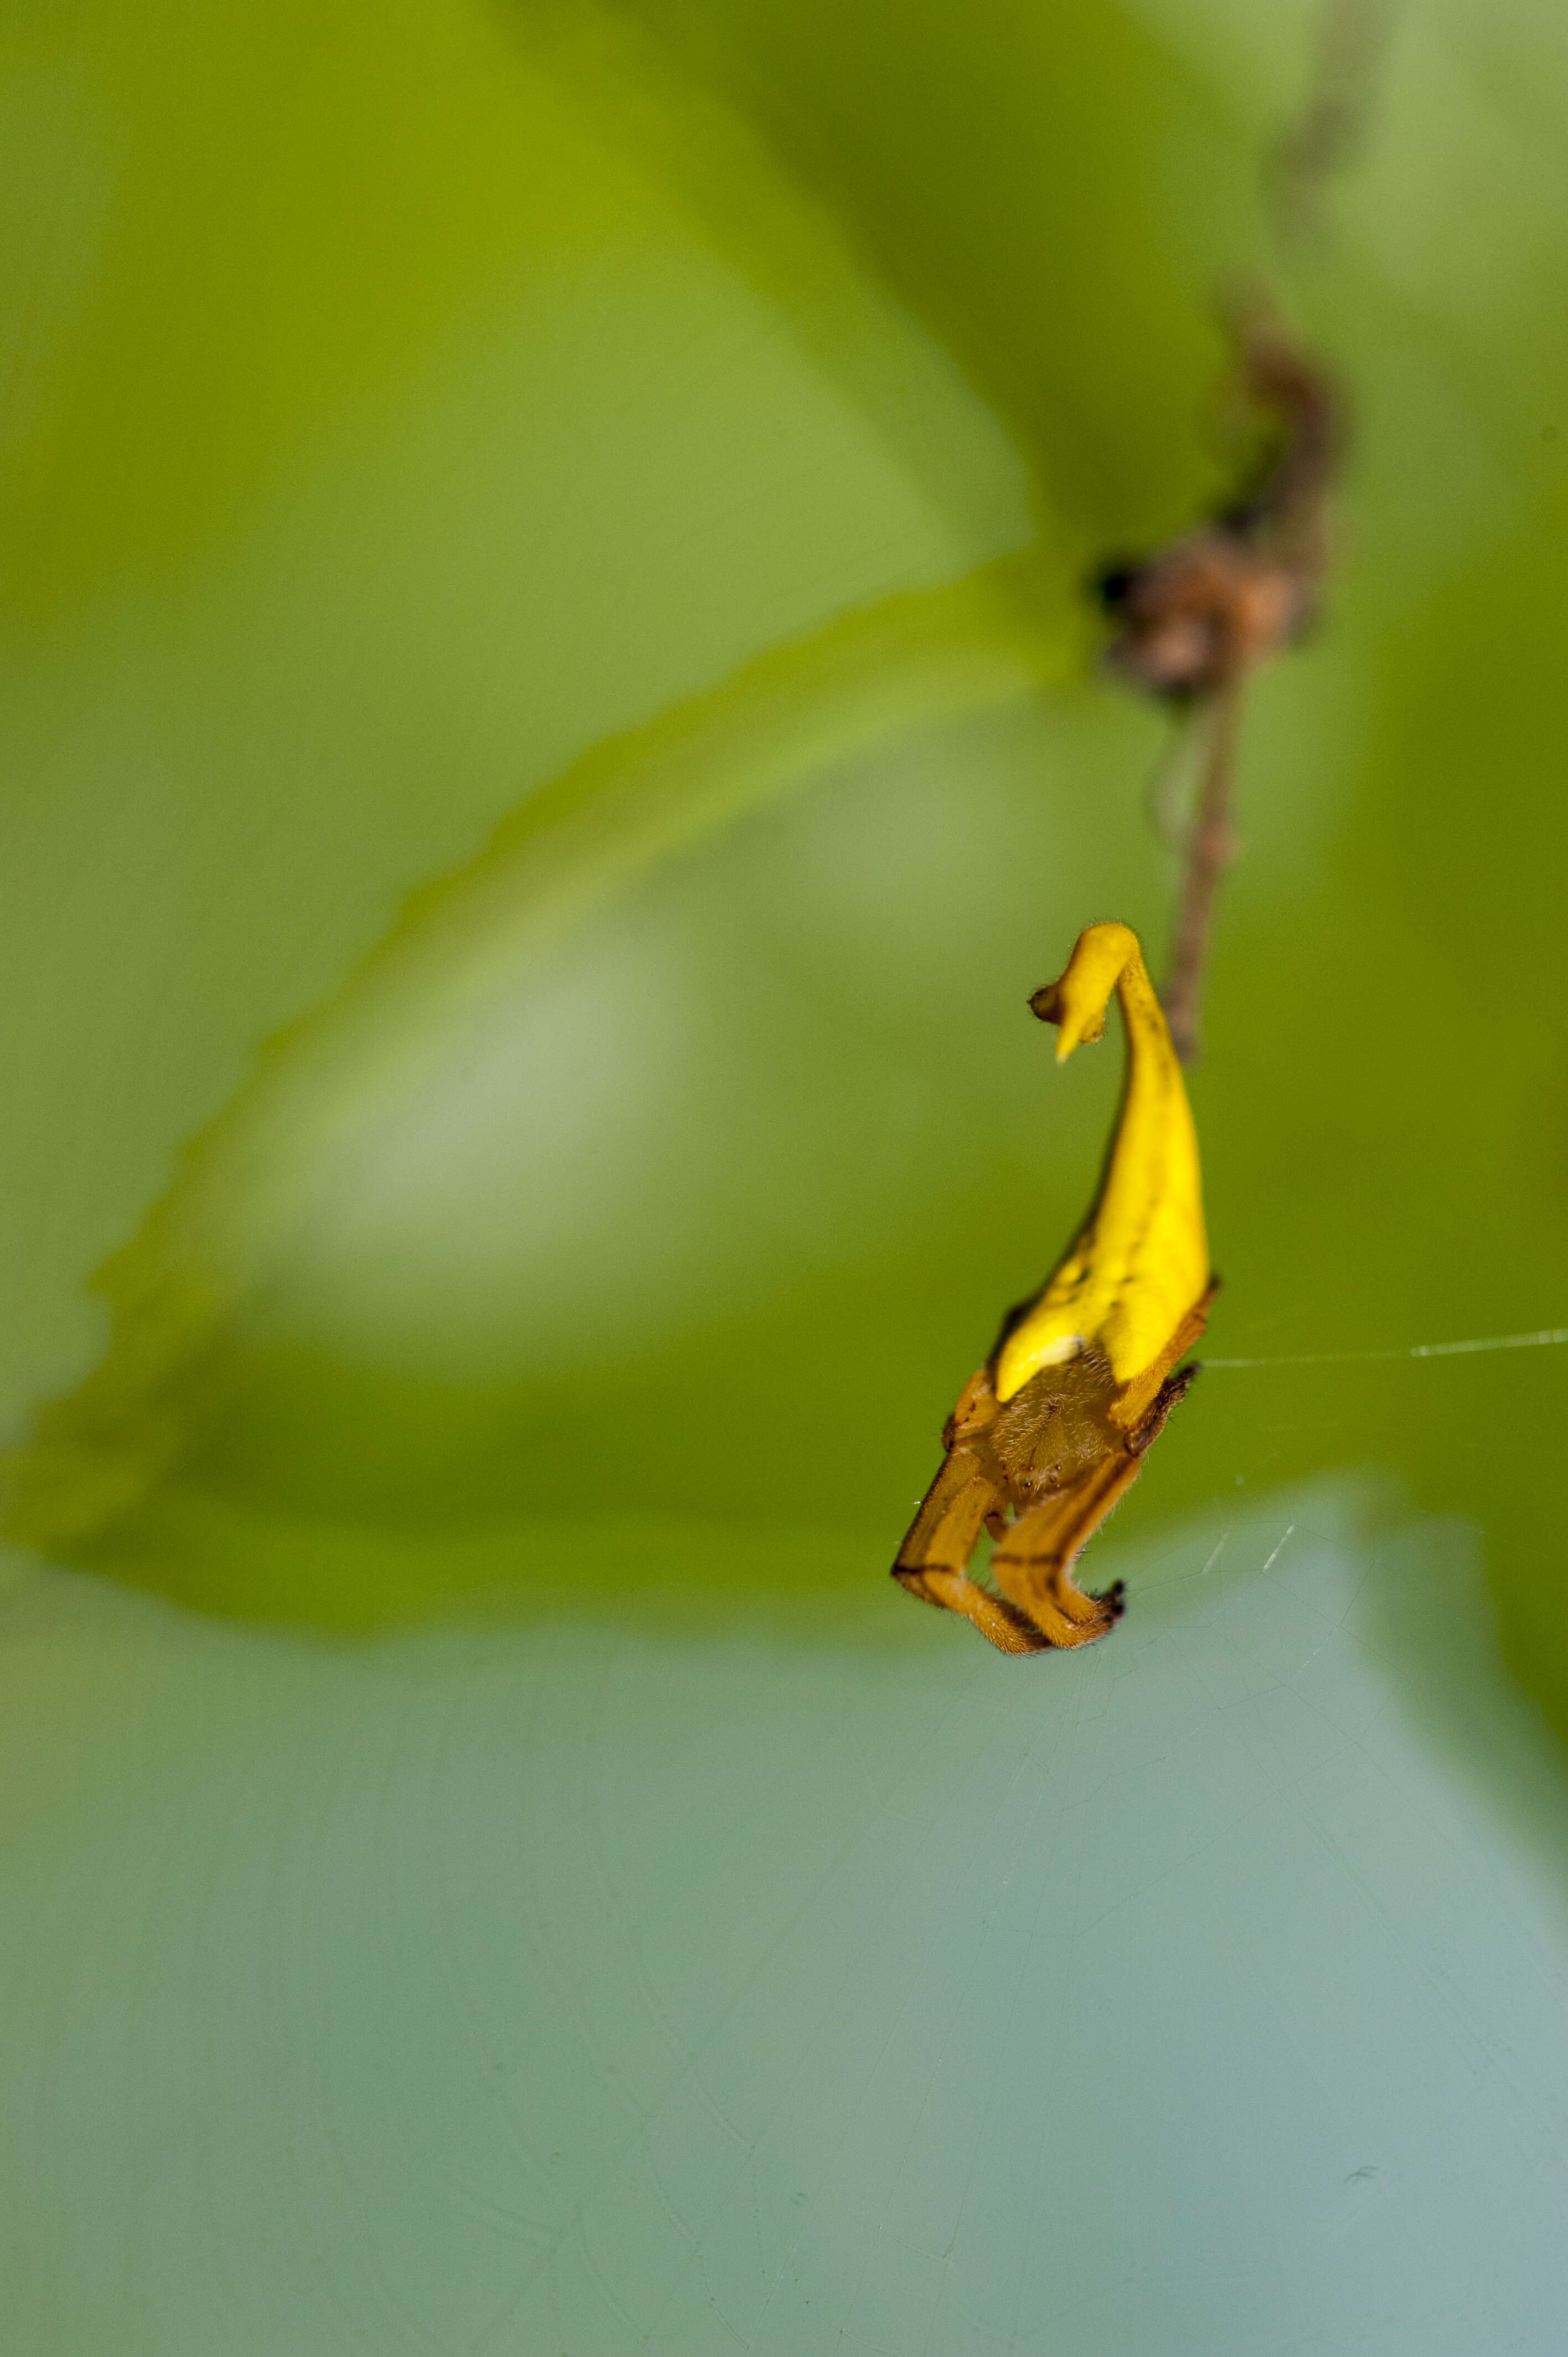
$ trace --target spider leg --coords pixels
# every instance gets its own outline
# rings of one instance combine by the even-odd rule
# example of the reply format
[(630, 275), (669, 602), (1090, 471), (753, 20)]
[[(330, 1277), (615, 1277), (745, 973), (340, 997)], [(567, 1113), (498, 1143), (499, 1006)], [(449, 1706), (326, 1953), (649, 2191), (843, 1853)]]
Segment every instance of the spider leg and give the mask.
[(930, 1567), (915, 1574), (896, 1568), (894, 1575), (912, 1596), (966, 1618), (998, 1650), (1016, 1655), (1043, 1651), (1050, 1641), (1025, 1615), (962, 1574)]
[(1130, 1445), (1139, 1453), (1151, 1443), (1201, 1369), (1198, 1361), (1173, 1376), (1169, 1371), (1205, 1331), (1208, 1310), (1219, 1288), (1219, 1279), (1212, 1279), (1203, 1296), (1184, 1318), (1162, 1353), (1138, 1379), (1122, 1390), (1112, 1410), (1112, 1419), (1130, 1436)]
[(1047, 1644), (1063, 1648), (1080, 1646), (1107, 1633), (1123, 1610), (1120, 1582), (1101, 1597), (1086, 1593), (1073, 1581), (1072, 1566), (1082, 1547), (1141, 1469), (1141, 1454), (1128, 1449), (1110, 1457), (1074, 1484), (1024, 1512), (1001, 1544), (993, 1560), (993, 1573), (1003, 1594), (1038, 1628)]
[(1017, 1653), (1039, 1650), (1044, 1639), (1006, 1600), (989, 1592), (967, 1577), (967, 1567), (983, 1527), (999, 1522), (1006, 1504), (1004, 1492), (973, 1451), (961, 1446), (950, 1450), (900, 1549), (892, 1574), (914, 1597), (967, 1618), (1000, 1651)]

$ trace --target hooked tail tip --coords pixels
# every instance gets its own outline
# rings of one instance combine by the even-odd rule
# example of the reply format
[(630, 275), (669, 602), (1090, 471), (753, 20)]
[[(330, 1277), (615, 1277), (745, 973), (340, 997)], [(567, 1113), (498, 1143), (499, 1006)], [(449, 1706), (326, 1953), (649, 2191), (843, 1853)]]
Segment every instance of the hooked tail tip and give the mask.
[(1097, 1020), (1084, 1021), (1084, 1009), (1072, 1010), (1064, 1001), (1063, 978), (1036, 990), (1029, 998), (1029, 1007), (1037, 1019), (1060, 1027), (1054, 1059), (1058, 1065), (1066, 1061), (1079, 1044), (1092, 1044), (1102, 1036), (1104, 1017), (1101, 1009)]

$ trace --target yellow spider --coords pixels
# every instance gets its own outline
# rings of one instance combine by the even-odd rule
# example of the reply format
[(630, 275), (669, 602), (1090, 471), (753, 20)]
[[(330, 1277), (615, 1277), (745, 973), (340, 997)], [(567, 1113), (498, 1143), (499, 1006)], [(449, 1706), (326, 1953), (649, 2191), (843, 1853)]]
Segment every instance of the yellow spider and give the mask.
[[(1099, 923), (1083, 931), (1062, 977), (1030, 999), (1035, 1015), (1058, 1026), (1057, 1062), (1101, 1035), (1112, 990), (1120, 999), (1127, 1043), (1126, 1074), (1118, 1122), (1098, 1197), (1085, 1224), (1039, 1295), (1008, 1315), (993, 1354), (968, 1383), (944, 1431), (945, 1459), (900, 1549), (892, 1573), (914, 1596), (967, 1617), (996, 1647), (1014, 1653), (1083, 1644), (1107, 1632), (1122, 1609), (1120, 1586), (1099, 1597), (1084, 1593), (1070, 1576), (1075, 1557), (1140, 1470), (1143, 1456), (1198, 1370), (1171, 1371), (1203, 1331), (1214, 1289), (1204, 1228), (1197, 1138), (1179, 1064), (1135, 934), (1122, 923)], [(983, 1528), (997, 1541), (989, 1589), (967, 1575)]]

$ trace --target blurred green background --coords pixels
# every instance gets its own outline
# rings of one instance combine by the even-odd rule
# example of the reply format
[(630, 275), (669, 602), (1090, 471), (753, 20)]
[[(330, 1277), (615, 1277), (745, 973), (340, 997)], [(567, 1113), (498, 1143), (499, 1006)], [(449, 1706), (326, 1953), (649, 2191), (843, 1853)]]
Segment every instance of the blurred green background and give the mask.
[[(1217, 1266), (1216, 1356), (1283, 1358), (1403, 1347), (1568, 1321), (1568, 1006), (1558, 975), (1568, 491), (1568, 28), (1530, 0), (1378, 11), (1363, 143), (1326, 191), (1316, 233), (1282, 246), (1263, 199), (1269, 156), (1309, 96), (1325, 17), (1219, 0), (12, 9), (4, 36), (1, 1398), (11, 1514), (5, 1906), (17, 1940), (6, 2136), (17, 2177), (6, 2265), (33, 2352), (477, 2348), (1459, 2352), (1554, 2346), (1568, 2076), (1476, 2061), (1468, 2159), (1451, 2166), (1432, 2123), (1464, 2111), (1423, 2069), (1562, 1989), (1556, 1754), (1535, 1716), (1568, 1732), (1568, 1630), (1556, 1435), (1568, 1351), (1214, 1370), (1100, 1546), (1144, 1567), (1147, 1612), (1091, 1662), (1009, 1667), (918, 1613), (884, 1569), (934, 1467), (941, 1421), (1004, 1306), (1038, 1280), (1086, 1200), (1113, 1102), (1117, 1049), (1057, 1073), (1024, 1004), (1091, 918), (1163, 937), (1175, 879), (1144, 813), (1166, 725), (1099, 674), (1080, 583), (1092, 561), (1179, 531), (1224, 479), (1216, 294), (1265, 279), (1346, 384), (1355, 434), (1326, 616), (1247, 717), (1234, 873), (1194, 1086)], [(843, 2183), (799, 2158), (672, 2261), (569, 2128), (617, 2090), (650, 2118), (648, 2052), (690, 2069), (737, 1923), (799, 1877), (814, 1974), (847, 1937), (868, 2009), (915, 1933), (897, 1908), (858, 1929), (809, 1895), (887, 1836), (887, 1761), (903, 1760), (911, 1824), (956, 1808), (949, 1712), (982, 1761), (1139, 1882), (1146, 1835), (1074, 1785), (1085, 1723), (1163, 1726), (1161, 1664), (1185, 1664), (1171, 1809), (1197, 1823), (1237, 1761), (1218, 1740), (1243, 1700), (1293, 1793), (1310, 1752), (1325, 1825), (1366, 1813), (1373, 1864), (1344, 1857), (1304, 1929), (1310, 1879), (1227, 1896), (1158, 1867), (1176, 1911), (1101, 1954), (1074, 1943), (1036, 1991), (1047, 2018), (1006, 2034), (1075, 2064), (1048, 2144), (975, 2059), (956, 2221), (1009, 2199), (1008, 2251), (1035, 2249), (1038, 2206), (1120, 2201), (1128, 2141), (1165, 2155), (1068, 2302), (1013, 2283), (1005, 2316), (946, 2309), (954, 2243), (932, 2225), (899, 2258), (895, 2137)], [(1425, 1997), (1460, 1986), (1375, 2135), (1412, 2140), (1364, 2218), (1305, 2186), (1291, 2124), (1316, 2102), (1338, 2135), (1376, 2048)], [(1084, 2028), (1109, 1988), (1197, 2075), (1095, 2147), (1116, 2034)], [(1524, 2241), (1491, 2275), (1461, 2256), (1437, 2188), (1487, 2181)], [(501, 2100), (449, 2042), (526, 2052), (528, 2084), (457, 2172), (432, 2157)], [(1241, 1989), (1313, 1952), (1337, 2007), (1261, 1998), (1240, 2079), (1225, 2075)], [(970, 1953), (932, 1969), (922, 2086), (976, 2018)], [(894, 1846), (921, 1922), (949, 1928), (1003, 1901)], [(818, 2283), (816, 2313), (764, 2328), (740, 2293), (770, 2267)], [(596, 2260), (562, 2301), (560, 2260), (596, 2201), (626, 2279)], [(844, 2061), (790, 2148), (822, 2157), (855, 2113)], [(1251, 1637), (1198, 1568), (1251, 1550)], [(1177, 2219), (1188, 2151), (1230, 2136), (1201, 2218)], [(1194, 1950), (1166, 2011), (1126, 1957)], [(377, 2108), (388, 2054), (428, 2051), (390, 2126)], [(1283, 1529), (1315, 1534), (1312, 1577), (1261, 1570)], [(1351, 1912), (1372, 1892), (1386, 1946), (1358, 1979)], [(854, 2306), (875, 2252), (903, 2286), (880, 2320)], [(1422, 1896), (1407, 1882), (1412, 1821), (1443, 1829)], [(1037, 1926), (1051, 1873), (1020, 1834)], [(1310, 1668), (1367, 1648), (1326, 1701)]]

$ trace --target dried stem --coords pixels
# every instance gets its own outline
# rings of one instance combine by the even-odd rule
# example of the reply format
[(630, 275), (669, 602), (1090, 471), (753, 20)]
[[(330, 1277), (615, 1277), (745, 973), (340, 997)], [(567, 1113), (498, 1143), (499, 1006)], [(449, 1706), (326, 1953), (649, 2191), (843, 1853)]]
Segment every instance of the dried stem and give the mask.
[(1170, 978), (1162, 997), (1173, 1041), (1183, 1064), (1192, 1064), (1201, 1053), (1201, 1006), (1219, 884), (1237, 854), (1231, 815), (1231, 794), (1246, 675), (1240, 664), (1215, 686), (1207, 701), (1206, 738), (1199, 790), (1189, 834)]
[(1328, 554), (1326, 506), (1343, 437), (1342, 407), (1330, 379), (1255, 305), (1234, 315), (1240, 387), (1272, 435), (1258, 464), (1207, 521), (1152, 554), (1108, 565), (1099, 577), (1100, 595), (1116, 623), (1107, 659), (1121, 673), (1187, 719), (1159, 770), (1153, 812), (1164, 833), (1173, 788), (1186, 770), (1186, 748), (1196, 746), (1198, 773), (1192, 822), (1185, 833), (1186, 863), (1165, 1007), (1172, 1036), (1184, 1064), (1199, 1053), (1201, 1000), (1218, 888), (1235, 854), (1230, 803), (1243, 698), (1251, 673), (1297, 637), (1314, 612)]
[(1325, 201), (1335, 181), (1358, 160), (1374, 127), (1384, 66), (1392, 31), (1396, 0), (1321, 0), (1311, 81), (1297, 116), (1282, 132), (1264, 165), (1264, 182), (1277, 235), (1287, 249), (1298, 248), (1322, 230)]

